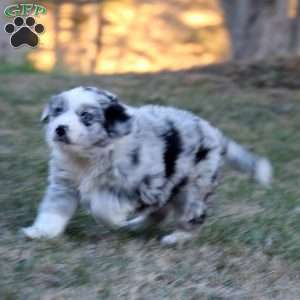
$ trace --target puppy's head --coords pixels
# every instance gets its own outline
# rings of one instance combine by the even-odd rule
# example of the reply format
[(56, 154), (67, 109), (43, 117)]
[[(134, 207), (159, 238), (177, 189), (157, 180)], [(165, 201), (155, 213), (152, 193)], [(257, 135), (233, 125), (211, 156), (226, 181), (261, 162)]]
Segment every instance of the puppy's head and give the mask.
[(130, 134), (132, 121), (127, 111), (125, 106), (121, 104), (116, 96), (106, 91), (91, 87), (79, 87), (74, 89), (67, 91), (52, 97), (43, 112), (41, 119), (47, 125), (46, 138), (50, 146), (80, 152), (95, 147), (106, 147), (116, 139)]

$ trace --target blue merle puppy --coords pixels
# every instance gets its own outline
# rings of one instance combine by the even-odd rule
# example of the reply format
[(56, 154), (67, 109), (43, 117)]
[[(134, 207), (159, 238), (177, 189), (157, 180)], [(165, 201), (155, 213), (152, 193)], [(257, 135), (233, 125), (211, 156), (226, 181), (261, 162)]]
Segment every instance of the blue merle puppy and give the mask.
[(31, 238), (53, 238), (62, 234), (79, 204), (85, 206), (97, 220), (113, 228), (137, 229), (163, 221), (170, 211), (175, 211), (176, 225), (175, 231), (161, 238), (162, 244), (169, 245), (185, 241), (191, 238), (197, 224), (203, 223), (206, 213), (208, 199), (215, 189), (218, 173), (224, 161), (241, 171), (247, 172), (263, 185), (270, 185), (273, 169), (267, 159), (254, 155), (235, 142), (229, 139), (206, 121), (191, 113), (174, 108), (148, 105), (136, 108), (121, 103), (117, 97), (109, 92), (92, 87), (79, 87), (53, 96), (42, 114), (42, 120), (46, 125), (46, 139), (51, 150), (51, 157), (49, 167), (49, 184), (39, 208), (38, 215), (32, 226), (23, 229), (24, 234)]

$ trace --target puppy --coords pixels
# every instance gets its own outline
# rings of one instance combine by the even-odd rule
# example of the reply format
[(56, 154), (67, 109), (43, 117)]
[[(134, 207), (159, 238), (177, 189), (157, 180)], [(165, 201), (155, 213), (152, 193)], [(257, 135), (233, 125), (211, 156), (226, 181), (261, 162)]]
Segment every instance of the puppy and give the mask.
[(217, 129), (204, 120), (188, 112), (174, 108), (148, 105), (138, 108), (134, 108), (121, 103), (117, 97), (109, 92), (92, 87), (79, 87), (53, 96), (44, 111), (41, 119), (46, 125), (46, 139), (51, 151), (49, 167), (49, 183), (35, 220), (32, 226), (23, 229), (24, 234), (31, 238), (53, 238), (62, 234), (79, 204), (87, 208), (96, 219), (113, 228), (137, 229), (163, 221), (173, 207), (176, 218), (175, 230), (162, 238), (161, 243), (169, 245), (190, 239), (195, 228), (204, 222), (208, 199), (212, 194), (217, 184), (218, 173), (224, 161), (243, 172), (247, 172), (265, 187), (271, 183), (272, 167), (267, 159), (254, 155), (235, 142), (227, 138)]

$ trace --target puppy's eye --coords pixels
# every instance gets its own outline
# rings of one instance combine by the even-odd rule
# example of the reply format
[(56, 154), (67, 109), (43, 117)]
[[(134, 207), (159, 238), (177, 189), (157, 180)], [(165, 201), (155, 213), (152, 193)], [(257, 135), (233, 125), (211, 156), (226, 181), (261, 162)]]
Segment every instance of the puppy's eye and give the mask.
[(63, 111), (62, 107), (55, 107), (53, 110), (54, 117), (55, 116), (57, 116), (63, 112)]
[(80, 115), (80, 117), (82, 121), (86, 126), (90, 126), (94, 118), (94, 115), (92, 113), (86, 112), (82, 112)]

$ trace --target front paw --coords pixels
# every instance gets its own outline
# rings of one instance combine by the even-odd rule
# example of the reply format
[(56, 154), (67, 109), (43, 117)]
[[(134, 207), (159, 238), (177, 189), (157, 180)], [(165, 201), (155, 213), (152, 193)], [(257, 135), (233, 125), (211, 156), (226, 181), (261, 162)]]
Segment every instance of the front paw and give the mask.
[(35, 226), (29, 226), (31, 227), (22, 228), (21, 231), (27, 238), (34, 239), (39, 239), (44, 237), (43, 233)]
[(32, 226), (24, 228), (21, 229), (21, 231), (27, 238), (32, 239), (51, 239), (55, 238), (61, 234), (61, 232), (55, 231), (50, 231), (48, 228), (47, 230), (37, 227), (39, 226), (32, 225)]
[(24, 228), (22, 228), (22, 231), (25, 236), (31, 239), (39, 239), (43, 238), (47, 239), (51, 239), (56, 237), (63, 233), (65, 227), (67, 222), (66, 218), (56, 214), (50, 213), (43, 213), (37, 216), (37, 218), (32, 226)]

